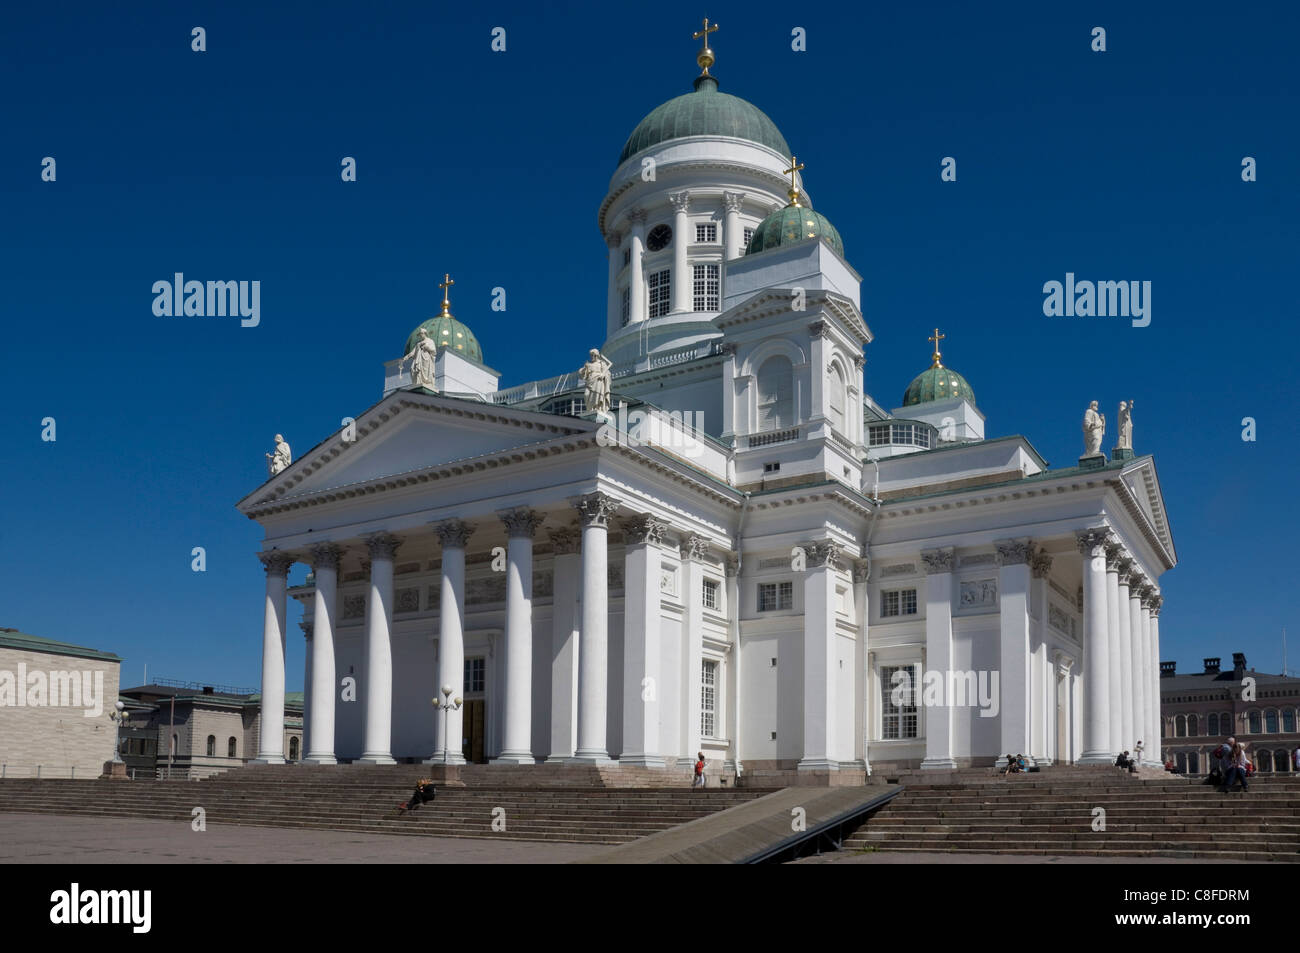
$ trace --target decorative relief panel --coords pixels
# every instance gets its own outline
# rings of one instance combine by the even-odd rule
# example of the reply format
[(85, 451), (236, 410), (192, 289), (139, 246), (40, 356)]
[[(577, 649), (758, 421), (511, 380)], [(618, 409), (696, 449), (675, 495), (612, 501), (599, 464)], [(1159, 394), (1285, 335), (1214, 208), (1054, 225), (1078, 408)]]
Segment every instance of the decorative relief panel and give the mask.
[(1077, 620), (1055, 604), (1049, 604), (1048, 613), (1048, 620), (1051, 627), (1056, 629), (1076, 641), (1078, 640), (1078, 624)]
[(996, 607), (998, 600), (998, 585), (996, 579), (991, 578), (982, 580), (961, 581), (959, 592), (959, 606), (963, 609), (971, 610)]
[(345, 620), (364, 618), (366, 610), (366, 595), (356, 594), (358, 595), (345, 595), (343, 602), (343, 611), (342, 618)]
[(496, 602), (504, 601), (506, 596), (506, 580), (504, 574), (495, 574), (490, 577), (472, 580), (468, 581), (466, 585), (466, 600), (468, 604)]
[(884, 578), (908, 575), (915, 575), (917, 571), (915, 564), (908, 563), (883, 567), (880, 572), (881, 577)]
[(666, 594), (676, 597), (678, 590), (676, 569), (673, 565), (666, 563), (662, 563), (660, 571), (660, 592)]
[(395, 613), (401, 613), (418, 612), (420, 607), (419, 589), (414, 587), (397, 589), (395, 596)]
[(990, 565), (995, 562), (995, 553), (978, 553), (976, 554), (968, 555), (961, 558), (960, 563), (961, 567), (985, 565)]
[(611, 591), (621, 591), (623, 588), (623, 566), (619, 564), (611, 564), (607, 566), (607, 580), (608, 586)]
[(776, 569), (776, 568), (789, 569), (791, 562), (791, 558), (785, 555), (780, 557), (771, 557), (760, 560), (758, 566), (759, 570)]
[(534, 572), (533, 583), (533, 597), (548, 597), (553, 596), (553, 583), (554, 579), (552, 571), (547, 570)]
[(437, 611), (440, 607), (440, 583), (427, 586), (427, 603), (429, 610)]

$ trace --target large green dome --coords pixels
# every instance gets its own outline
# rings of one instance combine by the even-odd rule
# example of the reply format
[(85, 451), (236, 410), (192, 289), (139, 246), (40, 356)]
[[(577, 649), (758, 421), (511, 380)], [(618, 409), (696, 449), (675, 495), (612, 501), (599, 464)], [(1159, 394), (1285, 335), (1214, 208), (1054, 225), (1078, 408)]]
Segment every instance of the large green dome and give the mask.
[(408, 355), (418, 342), (420, 329), (424, 328), (439, 349), (448, 348), (481, 364), (484, 363), (480, 344), (470, 328), (449, 314), (441, 314), (422, 323), (409, 335), (403, 353)]
[(937, 363), (915, 378), (908, 387), (905, 393), (902, 406), (906, 407), (930, 401), (963, 398), (974, 406), (976, 402), (972, 389), (964, 377), (951, 369)]
[(711, 76), (699, 76), (695, 81), (695, 91), (667, 101), (648, 114), (633, 130), (622, 151), (620, 163), (640, 151), (669, 140), (691, 136), (715, 135), (743, 139), (769, 147), (785, 158), (791, 153), (783, 136), (769, 117), (749, 102), (738, 97), (718, 91), (716, 79)]
[(789, 205), (770, 214), (755, 230), (746, 251), (749, 254), (784, 245), (788, 245), (814, 238), (824, 239), (843, 258), (844, 250), (841, 238), (837, 230), (826, 217), (811, 209), (797, 205)]

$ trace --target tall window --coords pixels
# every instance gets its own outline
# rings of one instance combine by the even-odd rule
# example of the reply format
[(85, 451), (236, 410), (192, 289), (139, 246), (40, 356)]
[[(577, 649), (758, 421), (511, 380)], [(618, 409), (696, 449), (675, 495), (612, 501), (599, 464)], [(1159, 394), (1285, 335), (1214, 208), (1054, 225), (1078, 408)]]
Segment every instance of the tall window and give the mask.
[(1278, 711), (1270, 709), (1265, 713), (1265, 732), (1272, 734), (1278, 733)]
[(917, 611), (917, 589), (909, 589), (882, 591), (881, 596), (881, 617), (895, 617), (905, 615), (915, 615)]
[(829, 378), (829, 414), (832, 426), (836, 430), (844, 433), (845, 385), (844, 380), (838, 367), (832, 366)]
[(718, 662), (711, 660), (704, 660), (702, 664), (701, 677), (701, 735), (706, 738), (712, 738), (716, 736), (716, 694)]
[(1248, 732), (1251, 734), (1257, 734), (1261, 733), (1261, 716), (1259, 711), (1250, 711), (1248, 718), (1248, 723), (1249, 727)]
[(705, 578), (703, 581), (702, 601), (705, 608), (716, 610), (719, 608), (719, 592), (720, 586), (717, 580)]
[(1207, 733), (1211, 737), (1217, 737), (1219, 734), (1219, 718), (1217, 713), (1211, 713), (1208, 717)]
[(209, 758), (215, 756), (216, 740), (215, 736), (209, 735), (206, 741), (206, 754)]
[(665, 270), (652, 273), (648, 276), (649, 306), (648, 317), (653, 318), (669, 314), (671, 309), (670, 270)]
[(880, 670), (882, 707), (881, 738), (886, 739), (918, 738), (919, 724), (917, 702), (919, 687), (917, 683), (919, 666), (905, 665), (901, 666), (882, 666)]
[(1187, 737), (1187, 729), (1186, 716), (1183, 714), (1178, 714), (1175, 719), (1175, 737)]
[(753, 237), (754, 231), (754, 227), (746, 227), (743, 231), (743, 244), (746, 250)]
[(1194, 737), (1199, 736), (1199, 720), (1197, 714), (1190, 714), (1188, 717), (1188, 732), (1189, 736)]
[(715, 223), (696, 224), (696, 243), (717, 243), (717, 227)]
[(621, 293), (621, 325), (625, 326), (629, 323), (630, 317), (630, 288), (624, 287)]
[(758, 588), (758, 611), (763, 612), (768, 611), (787, 610), (792, 608), (792, 596), (793, 586), (791, 581), (775, 583), (759, 583)]
[(237, 751), (237, 741), (235, 736), (231, 736), (228, 738), (227, 751), (227, 757), (232, 758), (236, 757)]
[(484, 691), (485, 679), (485, 660), (481, 657), (464, 659), (464, 690), (467, 694), (471, 692), (480, 693)]
[(297, 761), (299, 757), (299, 738), (295, 736), (290, 737), (289, 750), (289, 761)]
[(719, 264), (698, 264), (693, 266), (693, 308), (695, 312), (719, 310)]
[(1296, 729), (1296, 718), (1294, 709), (1285, 709), (1282, 714), (1282, 719), (1283, 731), (1286, 733), (1294, 733)]
[(757, 377), (757, 422), (759, 431), (781, 430), (794, 422), (793, 405), (793, 367), (788, 357), (774, 356), (767, 359), (759, 369)]

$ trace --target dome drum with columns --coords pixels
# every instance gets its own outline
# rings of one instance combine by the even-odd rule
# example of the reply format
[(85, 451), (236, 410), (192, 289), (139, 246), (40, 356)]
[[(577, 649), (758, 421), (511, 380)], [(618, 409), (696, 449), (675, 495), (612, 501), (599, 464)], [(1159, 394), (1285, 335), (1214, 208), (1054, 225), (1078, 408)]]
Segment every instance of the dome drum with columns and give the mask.
[[(469, 324), (451, 313), (446, 275), (441, 314), (420, 324), (386, 365), (382, 398), (297, 460), (288, 460), (237, 505), (264, 533), (262, 761), (281, 763), (288, 607), (300, 605), (307, 640), (305, 744), (310, 762), (428, 760), (639, 766), (686, 785), (696, 753), (705, 752), (711, 771), (759, 785), (862, 783), (870, 771), (991, 764), (1011, 751), (1038, 763), (1105, 763), (1143, 739), (1146, 760), (1158, 761), (1160, 577), (1178, 561), (1153, 457), (1133, 451), (1131, 412), (1113, 460), (1091, 452), (1076, 465), (1053, 470), (1024, 435), (987, 436), (972, 384), (943, 363), (937, 328), (931, 360), (891, 412), (867, 392), (866, 351), (874, 336), (838, 229), (809, 205), (797, 162), (764, 112), (717, 89), (706, 20), (696, 89), (656, 108), (630, 135), (598, 217), (609, 246), (607, 315), (574, 322), (591, 340), (576, 346), (572, 366), (502, 388)], [(898, 701), (898, 677), (998, 686), (996, 712), (963, 697)], [(915, 370), (873, 366), (871, 380), (898, 387)], [(446, 684), (465, 706), (436, 712), (431, 702)], [(339, 702), (338, 681), (347, 673), (357, 681), (357, 702)], [(1011, 376), (1005, 368), (987, 369), (985, 388)], [(296, 562), (313, 570), (305, 581), (288, 582)], [(923, 334), (890, 317), (890, 334)], [(297, 447), (311, 442), (276, 420)], [(1089, 410), (1089, 447), (1101, 438)]]

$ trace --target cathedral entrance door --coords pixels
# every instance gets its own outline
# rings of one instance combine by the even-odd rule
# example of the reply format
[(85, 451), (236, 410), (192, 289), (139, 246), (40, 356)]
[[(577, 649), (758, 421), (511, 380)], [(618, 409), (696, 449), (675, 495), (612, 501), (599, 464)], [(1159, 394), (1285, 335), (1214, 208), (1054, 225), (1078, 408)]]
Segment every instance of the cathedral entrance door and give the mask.
[(468, 763), (486, 763), (485, 748), (485, 699), (467, 699), (464, 704), (463, 727), (464, 740), (462, 753)]

